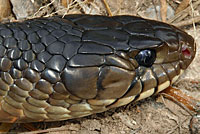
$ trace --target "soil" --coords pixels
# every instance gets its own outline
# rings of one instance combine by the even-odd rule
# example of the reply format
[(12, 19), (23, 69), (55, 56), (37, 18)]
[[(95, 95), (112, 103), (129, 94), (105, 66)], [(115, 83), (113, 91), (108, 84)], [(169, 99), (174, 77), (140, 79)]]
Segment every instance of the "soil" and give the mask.
[[(131, 103), (125, 106), (118, 108), (109, 110), (105, 112), (78, 119), (69, 120), (56, 122), (40, 123), (30, 123), (37, 131), (31, 131), (27, 129), (27, 125), (21, 124), (14, 124), (11, 129), (9, 133), (17, 133), (21, 132), (26, 133), (40, 133), (63, 134), (190, 134), (189, 126), (192, 115), (186, 110), (175, 103), (165, 98), (160, 94), (157, 96), (153, 96), (135, 103)], [(46, 5), (51, 1), (45, 0), (40, 6), (37, 13), (31, 13), (33, 17), (48, 16), (56, 14), (85, 13), (108, 15), (105, 7), (101, 0), (88, 0), (86, 3), (81, 0), (75, 0), (76, 2), (71, 5), (64, 5), (68, 8), (61, 7), (56, 0), (54, 4)], [(181, 77), (173, 86), (180, 88), (184, 92), (200, 100), (200, 76), (199, 78), (200, 71), (198, 67), (200, 66), (200, 55), (199, 51), (200, 39), (200, 25), (196, 23), (196, 29), (191, 24), (186, 27), (181, 27), (184, 29), (195, 38), (198, 45), (197, 48), (197, 54), (195, 59), (191, 66), (187, 70)], [(155, 0), (153, 4), (151, 0), (107, 0), (110, 7), (113, 15), (120, 15), (125, 14), (141, 16), (147, 18), (153, 16), (153, 13), (146, 13), (147, 9), (155, 5), (160, 5), (159, 1)], [(179, 3), (179, 0), (176, 2), (170, 2), (172, 16)], [(197, 17), (200, 13), (200, 4), (198, 9), (197, 7), (193, 12)], [(14, 16), (18, 16), (13, 12), (13, 20), (17, 19)], [(22, 19), (30, 18), (30, 14)]]

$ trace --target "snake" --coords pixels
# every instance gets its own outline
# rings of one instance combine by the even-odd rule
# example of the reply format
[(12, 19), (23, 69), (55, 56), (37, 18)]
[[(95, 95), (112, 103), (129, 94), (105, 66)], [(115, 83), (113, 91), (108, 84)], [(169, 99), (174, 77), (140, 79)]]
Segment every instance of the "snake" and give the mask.
[(58, 121), (82, 117), (97, 113), (138, 101), (158, 93), (172, 85), (190, 64), (195, 57), (196, 49), (196, 45), (193, 37), (182, 30), (172, 25), (162, 22), (129, 15), (113, 16), (90, 15), (82, 14), (70, 14), (72, 15), (44, 17), (31, 19), (23, 21), (2, 23), (0, 25), (0, 122), (17, 123)]

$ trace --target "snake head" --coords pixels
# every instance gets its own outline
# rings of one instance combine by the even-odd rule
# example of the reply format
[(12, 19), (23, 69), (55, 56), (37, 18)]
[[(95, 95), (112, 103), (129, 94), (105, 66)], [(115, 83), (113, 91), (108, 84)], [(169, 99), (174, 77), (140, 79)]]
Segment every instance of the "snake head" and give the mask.
[[(171, 25), (156, 21), (143, 19), (138, 17), (130, 16), (118, 16), (112, 17), (92, 16), (87, 16), (78, 20), (74, 20), (76, 25), (82, 27), (84, 32), (81, 39), (81, 46), (79, 42), (73, 43), (69, 46), (77, 46), (78, 53), (69, 59), (66, 67), (61, 76), (66, 87), (70, 93), (81, 98), (95, 100), (102, 100), (103, 102), (112, 100), (116, 101), (115, 106), (118, 106), (126, 104), (133, 100), (138, 100), (145, 98), (163, 90), (175, 82), (182, 72), (186, 69), (193, 59), (195, 54), (195, 46), (193, 38), (189, 35)], [(127, 101), (122, 101), (123, 98)]]
[[(193, 38), (185, 32), (171, 25), (166, 24), (161, 22), (149, 21), (154, 30), (154, 37), (140, 35), (139, 38), (135, 38), (132, 42), (133, 50), (130, 51), (130, 56), (133, 60), (133, 62), (136, 68), (136, 78), (132, 82), (132, 86), (129, 87), (134, 89), (141, 93), (138, 98), (138, 100), (145, 98), (150, 95), (157, 93), (163, 90), (175, 82), (182, 73), (190, 64), (195, 57), (196, 49), (196, 45)], [(137, 84), (141, 86), (140, 91), (136, 90), (139, 88), (135, 85)], [(139, 46), (135, 44), (140, 44)], [(135, 88), (133, 87), (137, 87), (137, 89)]]

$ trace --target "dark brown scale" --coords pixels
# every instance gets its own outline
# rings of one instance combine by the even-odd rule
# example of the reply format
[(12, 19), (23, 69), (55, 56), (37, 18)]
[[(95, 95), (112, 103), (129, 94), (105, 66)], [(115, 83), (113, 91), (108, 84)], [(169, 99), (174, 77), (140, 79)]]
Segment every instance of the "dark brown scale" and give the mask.
[(23, 72), (25, 78), (26, 78), (33, 83), (34, 83), (40, 80), (40, 74), (37, 72), (29, 68), (27, 70), (26, 68)]
[(136, 96), (142, 92), (142, 83), (139, 79), (137, 80), (132, 81), (132, 82), (128, 90), (124, 96), (124, 97), (135, 96)]
[(8, 51), (8, 57), (13, 60), (20, 58), (21, 54), (22, 54), (20, 50), (18, 48), (14, 48)]
[(41, 74), (42, 78), (43, 78), (50, 82), (51, 83), (55, 83), (59, 81), (60, 79), (60, 74), (57, 72), (53, 70), (47, 68), (47, 69), (44, 70)]
[(0, 45), (0, 58), (4, 57), (5, 53), (6, 55), (7, 50), (4, 46)]
[(135, 69), (133, 65), (129, 62), (123, 58), (120, 57), (115, 55), (107, 55), (109, 56), (105, 56), (105, 65), (110, 66), (114, 66), (122, 68), (128, 70), (134, 70)]
[(14, 67), (22, 71), (22, 70), (26, 70), (24, 69), (28, 68), (28, 63), (23, 59), (18, 59), (19, 60), (15, 60), (13, 63)]
[(36, 43), (38, 44), (32, 44), (32, 48), (34, 53), (40, 53), (44, 51), (45, 51), (45, 47), (44, 44), (40, 43)]
[(133, 35), (130, 37), (129, 44), (132, 48), (139, 49), (144, 49), (157, 47), (161, 45), (162, 45), (163, 42), (158, 38), (151, 37), (142, 35), (138, 36), (139, 35)]
[(180, 66), (178, 62), (176, 62), (172, 63), (172, 64), (175, 69), (177, 74), (180, 74)]
[(24, 90), (30, 91), (31, 89), (32, 91), (33, 86), (31, 82), (30, 82), (25, 78), (20, 78), (22, 79), (17, 79), (15, 82), (16, 85), (20, 88)]
[(3, 37), (0, 36), (0, 43), (2, 44), (4, 40)]
[[(46, 25), (47, 25), (53, 28), (54, 28), (54, 30), (59, 29), (61, 25), (59, 24), (59, 22), (58, 23), (55, 21), (50, 20), (49, 22), (46, 23)], [(58, 20), (59, 21), (59, 20)]]
[[(71, 68), (67, 67), (62, 74), (61, 77), (68, 91), (74, 95), (75, 95), (81, 98), (85, 98), (87, 99), (94, 98), (97, 94), (97, 85), (96, 85), (99, 73), (99, 68), (97, 67), (93, 67), (81, 68), (77, 69), (75, 68)], [(85, 84), (89, 82), (91, 84)], [(77, 86), (78, 85), (80, 86)]]
[(82, 37), (83, 33), (82, 34), (83, 30), (79, 29), (80, 28), (73, 27), (73, 29), (71, 29), (67, 30), (67, 33), (74, 36), (81, 37)]
[(140, 22), (130, 23), (125, 25), (124, 28), (124, 30), (128, 32), (129, 34), (134, 35), (143, 35), (151, 37), (154, 37), (155, 36), (155, 32), (153, 28), (150, 26), (152, 25), (150, 25), (144, 21), (144, 22), (142, 21)]
[(48, 36), (44, 36), (41, 38), (41, 42), (44, 44), (46, 45), (44, 46), (47, 46), (51, 44), (57, 40), (54, 36), (50, 35), (46, 35)]
[(1, 76), (2, 80), (6, 82), (6, 83), (10, 85), (14, 83), (12, 82), (14, 82), (12, 77), (11, 76), (8, 72), (1, 72)]
[(178, 42), (177, 32), (176, 34), (173, 30), (165, 29), (157, 29), (155, 33), (155, 37), (158, 38), (163, 41), (167, 40), (169, 43), (169, 44), (173, 43), (174, 44), (178, 43), (177, 40)]
[(5, 38), (3, 45), (7, 48), (16, 48), (17, 47), (17, 43), (16, 39), (12, 37), (7, 37), (9, 38)]
[(32, 33), (33, 32), (34, 32), (30, 27), (28, 24), (24, 23), (21, 24), (23, 25), (19, 25), (20, 29), (22, 29), (25, 34), (28, 35)]
[(49, 33), (48, 31), (44, 29), (41, 29), (37, 31), (37, 35), (38, 34), (40, 38), (47, 36)]
[(63, 83), (59, 82), (58, 82), (53, 86), (55, 87), (53, 87), (55, 91), (61, 94), (68, 94), (69, 96), (69, 93), (65, 87), (65, 85)]
[(153, 70), (152, 68), (153, 71), (156, 75), (158, 79), (158, 84), (161, 84), (165, 82), (166, 80), (167, 79), (168, 79), (167, 75), (164, 69), (162, 69), (164, 68), (159, 65), (153, 65)]
[(46, 67), (48, 67), (49, 68), (57, 71), (60, 72), (64, 69), (66, 62), (66, 61), (63, 56), (59, 55), (56, 55), (52, 56), (52, 58), (46, 63)]
[(43, 79), (40, 80), (36, 83), (35, 88), (47, 94), (49, 94), (53, 93), (53, 89), (50, 83), (47, 81)]
[(30, 67), (31, 68), (37, 71), (38, 72), (40, 72), (44, 70), (45, 69), (45, 65), (41, 62), (39, 60), (35, 60), (31, 62)]
[(29, 51), (25, 51), (23, 54), (23, 56), (22, 56), (25, 61), (30, 62), (34, 60), (35, 59), (35, 55), (33, 51), (31, 50), (27, 50)]
[(68, 98), (68, 95), (59, 93), (57, 92), (53, 92), (50, 96), (50, 98), (58, 100), (64, 100)]
[(171, 81), (173, 77), (177, 75), (175, 68), (170, 64), (163, 64), (162, 67), (164, 68), (165, 72), (167, 72), (169, 78)]
[(47, 47), (47, 50), (49, 53), (54, 55), (55, 54), (62, 54), (63, 50), (64, 50), (65, 44), (62, 42), (58, 41), (56, 42), (55, 42), (51, 44)]
[(22, 97), (18, 95), (11, 91), (9, 91), (8, 94), (8, 96), (12, 98), (14, 100), (18, 102), (25, 102), (25, 98)]
[(68, 43), (74, 41), (81, 41), (81, 38), (73, 35), (67, 34), (65, 34), (65, 35), (58, 39), (58, 40), (67, 44)]
[(37, 89), (34, 89), (30, 91), (29, 94), (30, 96), (38, 100), (47, 100), (49, 97), (49, 95)]
[(14, 37), (19, 41), (26, 40), (26, 34), (22, 31), (17, 30), (17, 31), (14, 32)]
[(28, 50), (31, 48), (31, 44), (26, 40), (20, 40), (22, 41), (18, 41), (18, 45), (19, 49), (23, 51)]
[(12, 61), (10, 59), (6, 58), (0, 58), (0, 70), (5, 71), (9, 71), (12, 65)]
[(9, 89), (9, 85), (1, 79), (0, 80), (0, 89), (6, 91), (10, 90)]
[(94, 54), (95, 55), (89, 54), (86, 55), (82, 54), (78, 54), (76, 55), (69, 60), (68, 65), (68, 66), (75, 67), (80, 67), (95, 66), (99, 66), (103, 64), (104, 62), (104, 57), (100, 55), (96, 55)]
[(129, 36), (128, 33), (125, 32), (120, 30), (116, 30), (112, 29), (113, 30), (104, 30), (90, 31), (86, 31), (83, 35), (82, 40), (85, 41), (91, 41), (99, 43), (103, 45), (107, 45), (111, 47), (116, 50), (127, 50), (131, 47), (128, 46), (128, 40)]
[(13, 32), (9, 29), (5, 28), (7, 29), (1, 29), (0, 31), (0, 35), (5, 38), (8, 37), (6, 38), (11, 37), (12, 37)]
[(38, 43), (40, 38), (39, 37), (36, 33), (32, 33), (30, 34), (29, 34), (27, 38), (30, 43), (33, 44)]
[(147, 21), (143, 18), (135, 16), (124, 15), (123, 17), (119, 16), (114, 16), (112, 17), (114, 20), (123, 24), (135, 23), (136, 21), (136, 23), (139, 22), (145, 22)]
[(151, 69), (147, 69), (144, 75), (140, 78), (143, 85), (143, 90), (142, 91), (144, 92), (148, 90), (156, 87), (157, 85), (157, 81)]
[(86, 30), (101, 30), (111, 28), (111, 29), (113, 28), (114, 29), (120, 27), (118, 28), (122, 27), (122, 24), (117, 22), (115, 22), (110, 18), (106, 18), (102, 16), (96, 16), (95, 19), (90, 17), (88, 19), (88, 17), (75, 21), (75, 24), (79, 25), (79, 26), (84, 28)]
[[(15, 85), (11, 85), (13, 86), (10, 86), (10, 91), (11, 91), (16, 94), (20, 96), (25, 98), (29, 96), (28, 92), (22, 89)], [(27, 89), (26, 88), (26, 90), (27, 90)]]
[(49, 101), (50, 104), (54, 106), (61, 106), (65, 108), (67, 108), (71, 105), (68, 103), (67, 103), (63, 100), (58, 100), (50, 98)]
[(50, 33), (57, 38), (59, 38), (65, 35), (66, 33), (66, 32), (59, 29), (57, 30), (55, 30)]
[(79, 50), (78, 53), (80, 53), (85, 54), (83, 53), (88, 54), (102, 54), (100, 55), (107, 54), (112, 54), (113, 52), (113, 51), (110, 47), (102, 45), (103, 44), (99, 44), (94, 42), (83, 42), (82, 45)]
[(22, 77), (22, 72), (19, 70), (15, 68), (11, 68), (10, 71), (11, 72), (9, 72), (13, 79), (17, 79)]
[(72, 58), (70, 57), (72, 57), (78, 53), (78, 49), (80, 48), (81, 44), (81, 43), (77, 41), (74, 41), (66, 43), (63, 53), (63, 56), (68, 60)]
[(100, 99), (110, 99), (119, 98), (123, 96), (127, 91), (129, 86), (130, 85), (132, 80), (135, 76), (135, 72), (128, 71), (124, 69), (116, 67), (105, 67), (100, 70), (100, 75), (98, 81), (98, 88), (97, 86), (98, 91), (97, 98)]
[(46, 51), (42, 52), (37, 55), (38, 60), (44, 63), (45, 63), (53, 56)]

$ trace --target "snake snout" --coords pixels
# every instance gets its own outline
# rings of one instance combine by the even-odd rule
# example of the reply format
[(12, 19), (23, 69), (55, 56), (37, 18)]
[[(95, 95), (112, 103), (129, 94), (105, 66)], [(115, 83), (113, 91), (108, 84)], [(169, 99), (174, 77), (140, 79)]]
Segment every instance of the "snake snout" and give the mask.
[(196, 52), (196, 44), (193, 38), (191, 37), (193, 36), (191, 36), (187, 34), (187, 35), (184, 33), (180, 34), (179, 35), (179, 41), (181, 45), (181, 50), (180, 48), (181, 54), (181, 59), (180, 59), (182, 63), (181, 66), (181, 68), (186, 69), (190, 64), (193, 60), (195, 56)]

